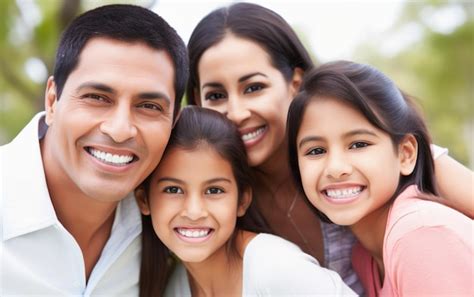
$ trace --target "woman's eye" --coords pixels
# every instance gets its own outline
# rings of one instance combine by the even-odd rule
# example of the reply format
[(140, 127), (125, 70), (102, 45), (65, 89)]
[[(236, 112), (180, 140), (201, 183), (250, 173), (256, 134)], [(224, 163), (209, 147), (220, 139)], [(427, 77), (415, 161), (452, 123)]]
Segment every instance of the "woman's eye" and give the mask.
[(323, 154), (327, 151), (325, 149), (318, 147), (319, 148), (314, 148), (309, 150), (306, 154), (307, 155), (318, 155)]
[(252, 85), (246, 88), (244, 92), (246, 94), (256, 92), (262, 90), (264, 88), (263, 85), (259, 84), (254, 84), (256, 85)]
[(226, 98), (224, 97), (226, 96), (222, 93), (218, 93), (214, 92), (213, 93), (209, 93), (205, 95), (205, 100), (215, 101), (218, 100)]
[(354, 143), (350, 145), (349, 149), (353, 149), (362, 148), (369, 146), (369, 144), (365, 142), (354, 142)]
[(168, 186), (170, 187), (166, 187), (164, 190), (165, 193), (176, 194), (182, 194), (183, 192), (181, 188), (174, 186)]
[(216, 187), (210, 187), (212, 188), (208, 188), (205, 193), (206, 194), (220, 194), (225, 192), (221, 189)]

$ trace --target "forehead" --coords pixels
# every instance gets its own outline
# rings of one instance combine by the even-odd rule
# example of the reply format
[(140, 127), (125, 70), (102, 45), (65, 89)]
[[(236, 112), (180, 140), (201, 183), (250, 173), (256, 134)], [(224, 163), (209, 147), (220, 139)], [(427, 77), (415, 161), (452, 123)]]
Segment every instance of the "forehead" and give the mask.
[(218, 78), (220, 72), (228, 73), (232, 69), (232, 73), (246, 73), (250, 71), (260, 70), (259, 71), (272, 69), (278, 71), (272, 64), (270, 56), (264, 48), (257, 43), (249, 39), (238, 37), (232, 34), (228, 33), (223, 40), (206, 50), (201, 57), (198, 67), (198, 71), (201, 77), (213, 76), (214, 73)]
[(167, 175), (177, 175), (182, 176), (184, 180), (186, 180), (185, 176), (193, 177), (193, 179), (205, 179), (211, 176), (224, 176), (233, 177), (232, 167), (229, 161), (223, 158), (211, 145), (204, 143), (192, 149), (174, 147), (166, 151), (154, 174), (158, 176)]
[(107, 38), (97, 37), (89, 40), (81, 51), (77, 65), (68, 78), (66, 84), (79, 84), (88, 80), (125, 87), (134, 87), (137, 89), (149, 88), (162, 89), (161, 91), (166, 91), (170, 98), (174, 101), (174, 77), (175, 69), (170, 55), (164, 50), (158, 50), (151, 47), (142, 42), (128, 42)]
[(329, 97), (312, 97), (308, 103), (304, 112), (302, 122), (298, 134), (299, 139), (307, 133), (317, 132), (331, 135), (335, 135), (349, 129), (354, 129), (368, 126), (373, 127), (372, 125), (358, 109), (352, 105), (342, 100)]

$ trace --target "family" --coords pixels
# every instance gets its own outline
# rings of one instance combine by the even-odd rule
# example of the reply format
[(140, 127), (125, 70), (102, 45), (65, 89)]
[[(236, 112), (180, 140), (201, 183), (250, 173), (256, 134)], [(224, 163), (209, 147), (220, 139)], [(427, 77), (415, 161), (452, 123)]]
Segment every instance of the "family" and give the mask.
[[(341, 60), (316, 66), (291, 26), (277, 13), (253, 3), (236, 3), (211, 12), (196, 25), (187, 46), (172, 27), (155, 12), (133, 5), (106, 5), (86, 12), (75, 19), (63, 33), (57, 50), (53, 75), (47, 80), (43, 112), (38, 113), (11, 143), (0, 147), (1, 296), (406, 296), (473, 296), (473, 173), (448, 155), (448, 150), (433, 144), (424, 121), (411, 97), (396, 86), (395, 82), (372, 66)], [(186, 93), (188, 106), (182, 107), (182, 99)]]

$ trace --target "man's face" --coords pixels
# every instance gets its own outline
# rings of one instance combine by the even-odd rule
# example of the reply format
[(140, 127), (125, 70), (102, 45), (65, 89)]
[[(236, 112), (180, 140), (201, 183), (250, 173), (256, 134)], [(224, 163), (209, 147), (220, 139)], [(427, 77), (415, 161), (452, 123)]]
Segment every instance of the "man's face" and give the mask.
[(165, 51), (156, 50), (142, 43), (131, 43), (104, 38), (92, 38), (85, 46), (80, 55), (78, 65), (70, 74), (65, 84), (60, 99), (56, 100), (56, 89), (53, 79), (49, 80), (46, 95), (46, 122), (49, 128), (42, 144), (42, 154), (48, 178), (54, 180), (73, 194), (80, 194), (102, 201), (118, 201), (124, 197), (149, 175), (159, 162), (171, 132), (175, 96), (174, 87), (174, 67), (171, 59)]

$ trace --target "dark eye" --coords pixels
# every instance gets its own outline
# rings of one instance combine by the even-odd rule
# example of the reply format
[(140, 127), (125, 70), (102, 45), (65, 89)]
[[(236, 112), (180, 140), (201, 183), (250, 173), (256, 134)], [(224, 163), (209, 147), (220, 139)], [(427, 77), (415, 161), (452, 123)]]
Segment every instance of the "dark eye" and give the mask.
[(211, 93), (207, 93), (205, 96), (205, 100), (215, 101), (226, 98), (225, 97), (225, 95), (223, 93), (213, 92)]
[(80, 97), (82, 98), (86, 98), (95, 100), (99, 101), (108, 102), (108, 99), (105, 97), (101, 95), (96, 94), (92, 94), (93, 93), (89, 94), (86, 94)]
[(168, 186), (170, 187), (166, 187), (164, 190), (165, 193), (176, 194), (182, 194), (183, 192), (181, 188), (174, 186)]
[(160, 105), (152, 103), (141, 103), (138, 107), (151, 110), (163, 111), (163, 109)]
[(354, 149), (363, 148), (369, 146), (369, 144), (365, 142), (362, 142), (358, 141), (360, 142), (355, 142), (350, 145), (349, 149)]
[(320, 155), (325, 153), (326, 151), (326, 150), (320, 147), (316, 148), (314, 148), (309, 150), (305, 155)]
[(248, 87), (244, 90), (244, 94), (246, 94), (256, 92), (261, 90), (265, 87), (263, 85), (259, 84), (254, 84), (256, 85), (252, 85)]
[(216, 187), (210, 187), (212, 188), (208, 188), (205, 192), (205, 194), (220, 194), (225, 192), (221, 189)]

